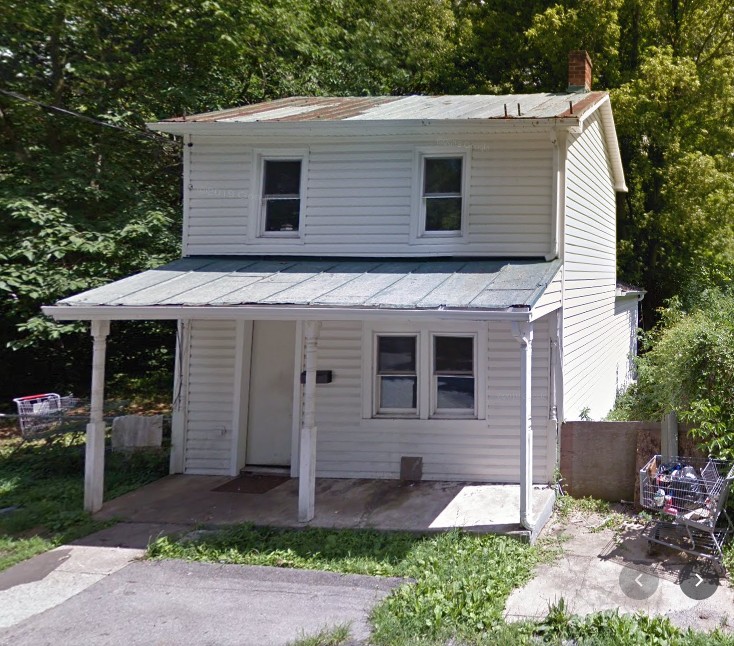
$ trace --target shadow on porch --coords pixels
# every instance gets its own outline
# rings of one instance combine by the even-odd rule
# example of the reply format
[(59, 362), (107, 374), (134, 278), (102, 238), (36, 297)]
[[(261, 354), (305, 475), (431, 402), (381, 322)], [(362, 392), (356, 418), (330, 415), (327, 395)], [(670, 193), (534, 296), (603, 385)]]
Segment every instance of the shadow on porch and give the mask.
[(297, 518), (298, 500), (298, 479), (289, 479), (262, 493), (244, 493), (215, 490), (233, 479), (227, 476), (172, 475), (108, 502), (94, 517), (101, 519), (115, 518), (138, 523), (196, 524), (219, 525), (250, 522), (260, 525), (283, 527), (370, 528), (384, 530), (403, 530), (421, 532), (439, 531), (454, 527), (485, 533), (515, 534), (533, 541), (550, 515), (555, 497), (553, 490), (546, 486), (533, 486), (533, 516), (535, 523), (532, 533), (520, 526), (520, 485), (475, 483), (353, 479), (316, 479), (316, 515), (309, 523), (300, 523)]

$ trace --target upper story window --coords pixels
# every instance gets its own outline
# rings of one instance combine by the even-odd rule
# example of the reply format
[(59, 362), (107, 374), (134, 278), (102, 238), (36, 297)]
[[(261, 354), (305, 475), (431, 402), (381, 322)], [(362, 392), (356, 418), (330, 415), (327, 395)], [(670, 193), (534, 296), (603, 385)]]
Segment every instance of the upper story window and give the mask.
[(413, 241), (419, 243), (421, 238), (449, 237), (463, 237), (466, 230), (468, 191), (468, 155), (464, 149), (440, 148), (417, 150), (415, 179), (417, 208), (416, 207)]
[(424, 157), (423, 180), (423, 190), (424, 228), (426, 232), (460, 232), (462, 227), (462, 171), (463, 161), (462, 157)]
[(255, 150), (254, 162), (255, 166), (254, 188), (251, 203), (254, 213), (251, 225), (248, 229), (250, 237), (271, 237), (300, 239), (303, 228), (303, 216), (305, 200), (304, 196), (307, 161), (307, 151), (290, 149)]
[(263, 171), (263, 192), (262, 196), (263, 214), (263, 232), (267, 234), (274, 233), (298, 234), (300, 227), (301, 199), (301, 184), (302, 164), (301, 160), (295, 160), (265, 159)]

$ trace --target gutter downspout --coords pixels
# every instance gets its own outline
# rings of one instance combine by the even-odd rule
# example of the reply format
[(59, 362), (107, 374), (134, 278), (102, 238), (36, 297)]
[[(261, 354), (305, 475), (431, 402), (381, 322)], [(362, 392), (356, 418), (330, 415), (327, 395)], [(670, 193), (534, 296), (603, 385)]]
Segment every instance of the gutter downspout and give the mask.
[[(549, 400), (548, 445), (549, 450), (554, 457), (553, 464), (554, 471), (560, 467), (560, 434), (559, 411), (559, 384), (561, 377), (560, 373), (562, 364), (559, 341), (560, 323), (562, 313), (559, 309), (550, 318), (550, 331)], [(555, 474), (551, 473), (551, 478)]]
[(532, 518), (532, 496), (533, 436), (531, 420), (532, 382), (532, 352), (533, 326), (532, 322), (526, 323), (512, 322), (512, 334), (520, 345), (521, 352), (520, 371), (520, 396), (521, 422), (520, 461), (520, 522), (523, 527), (532, 532), (534, 525)]

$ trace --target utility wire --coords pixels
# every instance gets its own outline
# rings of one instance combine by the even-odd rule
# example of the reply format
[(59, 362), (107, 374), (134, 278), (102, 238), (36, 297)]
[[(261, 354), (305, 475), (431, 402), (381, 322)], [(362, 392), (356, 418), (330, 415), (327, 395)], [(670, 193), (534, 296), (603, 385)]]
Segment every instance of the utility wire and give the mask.
[(115, 125), (77, 112), (56, 106), (50, 105), (11, 91), (0, 89), (0, 94), (10, 97), (14, 99), (32, 104), (45, 110), (65, 116), (69, 116), (97, 125), (113, 129), (136, 136), (161, 143), (177, 145), (182, 145), (179, 141), (165, 137), (156, 133), (142, 130)]

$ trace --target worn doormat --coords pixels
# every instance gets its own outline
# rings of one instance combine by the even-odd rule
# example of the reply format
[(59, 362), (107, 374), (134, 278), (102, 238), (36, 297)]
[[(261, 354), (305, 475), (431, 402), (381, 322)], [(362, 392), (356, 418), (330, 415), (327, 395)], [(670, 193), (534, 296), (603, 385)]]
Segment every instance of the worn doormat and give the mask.
[(219, 492), (225, 492), (255, 494), (260, 494), (265, 493), (271, 490), (290, 479), (288, 476), (259, 475), (253, 474), (248, 474), (237, 477), (213, 489), (212, 491)]

